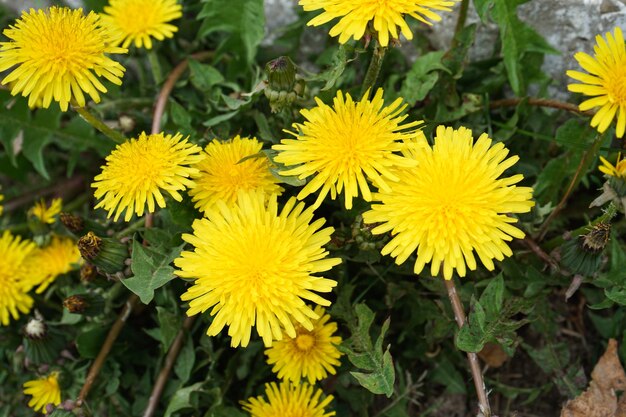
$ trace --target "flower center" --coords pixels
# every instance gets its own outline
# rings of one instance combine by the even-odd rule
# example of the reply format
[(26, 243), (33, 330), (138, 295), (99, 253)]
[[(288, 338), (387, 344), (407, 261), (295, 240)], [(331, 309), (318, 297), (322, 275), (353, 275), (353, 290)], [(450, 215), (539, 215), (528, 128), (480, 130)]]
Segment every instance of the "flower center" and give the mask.
[(626, 63), (615, 65), (608, 75), (606, 79), (605, 87), (608, 92), (609, 99), (613, 103), (622, 104), (626, 104)]
[(303, 334), (298, 334), (298, 335), (295, 340), (296, 347), (300, 350), (303, 351), (308, 351), (314, 346), (315, 342), (315, 338), (309, 333), (301, 333)]

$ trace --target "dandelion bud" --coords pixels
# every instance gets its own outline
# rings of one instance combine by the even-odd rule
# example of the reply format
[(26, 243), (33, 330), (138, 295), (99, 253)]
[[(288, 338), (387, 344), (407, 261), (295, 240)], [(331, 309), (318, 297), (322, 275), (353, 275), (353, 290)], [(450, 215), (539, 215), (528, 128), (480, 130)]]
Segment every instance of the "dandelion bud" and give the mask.
[(80, 276), (81, 282), (86, 283), (93, 282), (97, 276), (98, 275), (97, 270), (95, 266), (89, 263), (84, 263), (81, 267), (80, 272)]
[(65, 212), (61, 212), (59, 218), (62, 224), (71, 232), (75, 234), (81, 233), (84, 229), (85, 225), (84, 221), (81, 217)]
[(128, 249), (125, 245), (113, 239), (97, 237), (93, 232), (89, 232), (78, 240), (78, 247), (82, 257), (94, 265), (105, 273), (112, 274), (122, 271), (125, 267), (125, 261), (128, 256)]
[(282, 56), (267, 63), (265, 69), (268, 78), (266, 87), (264, 92), (270, 103), (272, 112), (277, 112), (291, 105), (304, 91), (304, 81), (297, 79), (296, 68), (292, 60), (288, 57)]
[(49, 328), (41, 317), (36, 317), (30, 319), (24, 327), (22, 331), (24, 337), (23, 342), (26, 358), (35, 364), (50, 363), (56, 358), (63, 345), (63, 341), (59, 333)]
[(562, 263), (575, 274), (579, 274), (585, 276), (593, 275), (599, 268), (602, 260), (602, 253), (606, 247), (609, 240), (611, 227), (610, 223), (605, 223), (601, 222), (593, 226), (587, 234), (583, 234), (566, 242), (563, 246), (562, 251)]
[(100, 296), (93, 294), (76, 294), (66, 298), (63, 302), (63, 306), (71, 313), (75, 314), (90, 315), (88, 316), (100, 314), (104, 305), (104, 300)]

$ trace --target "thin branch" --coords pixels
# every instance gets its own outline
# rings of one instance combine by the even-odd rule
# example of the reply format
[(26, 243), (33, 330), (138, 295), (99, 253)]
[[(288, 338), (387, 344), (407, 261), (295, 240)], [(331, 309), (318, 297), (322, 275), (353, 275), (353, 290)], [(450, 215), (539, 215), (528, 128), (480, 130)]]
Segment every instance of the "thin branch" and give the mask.
[(187, 317), (173, 342), (165, 359), (164, 365), (157, 378), (149, 399), (148, 404), (144, 412), (143, 417), (151, 417), (154, 415), (164, 388), (169, 378), (169, 376), (183, 345), (185, 340), (185, 336), (193, 324), (197, 316)]
[(61, 180), (53, 186), (36, 190), (20, 195), (20, 196), (8, 201), (4, 205), (4, 211), (7, 212), (13, 211), (22, 206), (32, 203), (34, 200), (51, 195), (60, 196), (70, 195), (75, 190), (81, 188), (84, 184), (85, 179), (83, 175), (78, 175), (65, 180)]
[[(470, 368), (478, 398), (480, 410), (485, 417), (492, 417), (491, 410), (487, 395), (482, 373), (480, 365), (476, 353), (468, 352), (467, 353), (468, 360), (470, 364)], [(456, 321), (459, 328), (462, 328), (466, 321), (466, 316), (455, 286), (454, 282), (451, 278), (450, 280), (444, 280), (448, 295), (452, 305)]]
[(594, 143), (592, 145), (583, 155), (575, 173), (565, 193), (557, 205), (542, 225), (536, 239), (540, 241), (544, 238), (550, 224), (565, 206), (570, 195), (580, 182), (583, 174), (595, 158), (595, 156), (602, 142), (604, 135), (598, 134), (595, 139)]
[(91, 367), (83, 385), (77, 398), (76, 405), (81, 406), (89, 393), (114, 343), (133, 309), (138, 305), (139, 298), (134, 294), (129, 297), (115, 322), (111, 328), (98, 354)]
[(528, 97), (524, 98), (513, 98), (491, 101), (489, 105), (490, 110), (503, 107), (512, 107), (516, 106), (522, 102), (524, 102), (532, 106), (545, 107), (553, 108), (572, 112), (587, 116), (593, 116), (593, 112), (587, 111), (581, 111), (578, 106), (573, 104), (556, 100)]
[(527, 236), (523, 239), (523, 243), (534, 253), (548, 265), (554, 270), (558, 270), (558, 265), (557, 261), (550, 256), (531, 238), (531, 237)]
[[(161, 129), (161, 122), (167, 101), (175, 85), (175, 84), (187, 68), (189, 64), (188, 58), (178, 64), (170, 73), (162, 87), (157, 98), (153, 114), (153, 118), (151, 130), (152, 134), (160, 133)], [(205, 51), (197, 53), (191, 55), (190, 58), (197, 60), (204, 60), (214, 56), (214, 51)]]

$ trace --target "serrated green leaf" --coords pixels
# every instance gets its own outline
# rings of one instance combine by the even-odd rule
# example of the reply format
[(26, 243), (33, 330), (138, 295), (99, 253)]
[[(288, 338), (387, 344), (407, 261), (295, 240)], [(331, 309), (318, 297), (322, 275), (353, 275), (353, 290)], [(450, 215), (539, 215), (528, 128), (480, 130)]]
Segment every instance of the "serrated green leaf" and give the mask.
[(192, 371), (194, 366), (195, 360), (195, 352), (193, 342), (193, 340), (190, 335), (187, 335), (184, 343), (175, 365), (174, 370), (175, 373), (182, 382), (183, 384), (189, 380)]
[(174, 278), (174, 268), (170, 265), (173, 260), (179, 256), (182, 249), (182, 245), (173, 249), (169, 253), (161, 252), (149, 247), (144, 247), (136, 238), (133, 242), (133, 247), (131, 268), (134, 275), (132, 277), (122, 280), (122, 283), (131, 291), (137, 295), (144, 304), (150, 303), (154, 296), (154, 291), (167, 283)]
[(265, 17), (263, 0), (203, 0), (204, 5), (198, 16), (202, 21), (202, 25), (199, 32), (199, 36), (203, 37), (215, 32), (219, 32), (223, 31), (228, 33), (239, 40), (243, 46), (244, 51), (243, 58), (249, 63), (253, 62), (258, 46), (264, 37)]
[(190, 398), (193, 393), (202, 391), (203, 382), (199, 382), (184, 388), (179, 389), (175, 392), (170, 401), (167, 407), (165, 412), (164, 417), (171, 417), (174, 413), (183, 409), (192, 407), (191, 400)]
[(502, 54), (511, 87), (518, 96), (522, 96), (526, 94), (527, 83), (524, 77), (524, 55), (528, 52), (537, 52), (547, 54), (558, 54), (558, 51), (553, 48), (532, 28), (520, 20), (516, 15), (517, 2), (511, 1), (495, 1), (492, 16), (494, 20), (498, 25), (500, 29), (500, 36), (502, 44)]
[(418, 58), (414, 63), (411, 69), (407, 74), (401, 88), (400, 94), (410, 106), (414, 106), (419, 101), (423, 100), (434, 86), (439, 79), (439, 75), (435, 70), (440, 70), (449, 73), (448, 69), (442, 62), (445, 51), (434, 51), (426, 54)]
[(495, 277), (496, 278), (491, 279), (488, 285), (480, 296), (480, 305), (484, 308), (487, 320), (493, 320), (501, 311), (504, 298), (504, 291), (505, 287), (502, 272)]
[(166, 353), (181, 327), (182, 321), (178, 315), (161, 306), (156, 306), (162, 345), (162, 351)]
[(350, 372), (364, 388), (375, 394), (383, 394), (390, 398), (394, 391), (395, 371), (391, 355), (388, 349), (387, 349), (382, 358), (382, 365), (381, 372), (364, 373), (358, 372)]
[(193, 85), (199, 90), (204, 91), (208, 91), (216, 84), (224, 81), (223, 75), (211, 65), (203, 64), (195, 60), (191, 59), (189, 61), (189, 66), (191, 75), (190, 79)]

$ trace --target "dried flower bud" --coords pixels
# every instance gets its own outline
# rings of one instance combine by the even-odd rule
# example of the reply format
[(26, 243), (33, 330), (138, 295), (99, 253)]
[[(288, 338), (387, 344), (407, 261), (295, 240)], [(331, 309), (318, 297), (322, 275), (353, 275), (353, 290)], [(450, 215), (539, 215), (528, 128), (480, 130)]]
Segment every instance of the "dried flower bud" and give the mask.
[(85, 225), (84, 220), (80, 217), (66, 212), (62, 212), (59, 217), (60, 221), (69, 231), (75, 234), (79, 234), (83, 232)]
[(607, 245), (610, 236), (611, 224), (600, 222), (593, 226), (589, 232), (578, 236), (564, 243), (562, 250), (562, 263), (570, 270), (574, 273), (586, 276), (592, 275), (597, 271), (600, 266), (602, 258), (602, 254)]
[(125, 261), (128, 257), (128, 251), (127, 246), (114, 239), (106, 238), (101, 238), (97, 236), (92, 232), (88, 232), (85, 236), (81, 237), (78, 242), (78, 247), (82, 257), (94, 265), (103, 272), (109, 274), (114, 274), (125, 269)]
[(86, 262), (81, 265), (80, 272), (80, 277), (81, 281), (86, 283), (93, 282), (96, 278), (98, 274), (95, 266), (87, 262)]
[(59, 333), (53, 329), (48, 327), (42, 318), (39, 316), (30, 319), (23, 329), (23, 339), (22, 343), (24, 347), (25, 355), (28, 360), (35, 364), (51, 363), (57, 356), (63, 345), (63, 340)]
[(592, 227), (589, 233), (582, 235), (582, 248), (590, 252), (597, 253), (603, 251), (606, 246), (607, 246), (610, 236), (611, 227), (610, 223), (598, 223)]
[(67, 297), (63, 302), (63, 305), (70, 313), (79, 314), (83, 313), (87, 307), (87, 303), (84, 297), (80, 295), (75, 295)]
[(63, 301), (63, 305), (70, 313), (88, 315), (96, 315), (102, 312), (104, 305), (104, 301), (102, 297), (96, 294), (87, 293), (85, 294), (77, 294), (69, 296)]
[(47, 336), (47, 326), (43, 320), (39, 318), (31, 318), (28, 322), (24, 328), (24, 336), (30, 339), (42, 339)]

